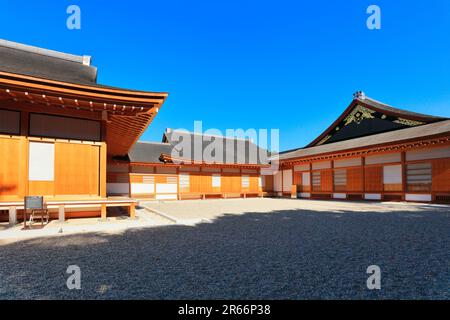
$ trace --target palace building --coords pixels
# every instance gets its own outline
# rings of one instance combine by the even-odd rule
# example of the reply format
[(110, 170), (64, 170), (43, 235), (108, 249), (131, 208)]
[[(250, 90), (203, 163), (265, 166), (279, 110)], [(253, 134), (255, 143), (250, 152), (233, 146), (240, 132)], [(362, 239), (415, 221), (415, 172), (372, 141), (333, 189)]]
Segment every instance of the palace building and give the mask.
[(411, 112), (395, 108), (367, 97), (361, 92), (356, 92), (353, 100), (338, 119), (334, 122), (320, 135), (305, 147), (280, 153), (278, 157), (280, 169), (275, 175), (266, 177), (270, 182), (265, 185), (270, 187), (264, 191), (271, 191), (280, 196), (323, 199), (373, 200), (392, 201), (450, 202), (450, 119)]
[[(127, 207), (132, 219), (138, 200), (164, 200), (272, 196), (282, 196), (296, 198), (401, 201), (450, 202), (450, 119), (411, 112), (395, 108), (374, 100), (359, 91), (340, 117), (306, 147), (279, 153), (268, 160), (268, 152), (249, 139), (207, 135), (167, 129), (161, 142), (138, 142), (166, 100), (168, 94), (111, 87), (97, 83), (97, 69), (92, 65), (90, 56), (78, 56), (0, 40), (0, 221), (9, 221), (14, 224), (23, 218), (24, 200), (25, 196), (43, 196), (53, 218), (63, 221), (68, 217), (106, 216), (108, 207)], [(276, 173), (270, 170), (274, 164), (278, 164)], [(180, 141), (185, 141), (184, 147), (180, 149)]]
[(117, 156), (125, 156), (149, 125), (169, 94), (125, 89), (97, 84), (97, 69), (92, 65), (90, 56), (78, 56), (0, 40), (0, 219), (14, 223), (23, 217), (24, 196), (44, 196), (53, 217), (63, 220), (67, 217), (100, 215), (105, 219), (108, 206), (124, 206), (129, 208), (130, 216), (134, 216), (135, 199), (107, 197), (107, 160)]
[[(110, 163), (108, 175), (108, 190), (111, 194), (124, 195), (139, 199), (173, 200), (182, 199), (226, 198), (239, 197), (264, 196), (261, 169), (269, 166), (267, 151), (260, 148), (250, 140), (228, 137), (207, 135), (167, 129), (163, 136), (162, 142), (137, 142), (132, 148), (126, 157), (117, 157)], [(180, 145), (181, 141), (188, 141), (188, 145)]]

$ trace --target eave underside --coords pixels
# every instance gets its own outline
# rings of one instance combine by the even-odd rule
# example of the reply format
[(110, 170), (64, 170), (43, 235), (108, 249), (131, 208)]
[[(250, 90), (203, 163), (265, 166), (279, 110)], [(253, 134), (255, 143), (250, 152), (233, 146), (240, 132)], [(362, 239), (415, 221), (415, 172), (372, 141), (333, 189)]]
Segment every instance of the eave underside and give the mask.
[(167, 97), (166, 93), (133, 92), (120, 89), (90, 87), (52, 81), (11, 74), (4, 78), (4, 73), (0, 73), (0, 98), (4, 101), (11, 101), (10, 108), (14, 109), (14, 103), (29, 104), (48, 109), (54, 114), (61, 110), (71, 110), (75, 113), (89, 112), (106, 122), (104, 139), (108, 146), (108, 155), (126, 155), (132, 146), (149, 125)]

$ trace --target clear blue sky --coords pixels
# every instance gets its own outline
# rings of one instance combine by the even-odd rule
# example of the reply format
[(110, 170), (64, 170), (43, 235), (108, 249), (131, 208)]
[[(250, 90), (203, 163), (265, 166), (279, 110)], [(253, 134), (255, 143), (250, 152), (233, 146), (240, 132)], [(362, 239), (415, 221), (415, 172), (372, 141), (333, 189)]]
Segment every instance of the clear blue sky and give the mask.
[[(304, 146), (324, 130), (349, 105), (354, 91), (363, 89), (368, 96), (400, 108), (450, 117), (450, 0), (411, 1), (401, 0), (392, 1), (366, 0), (270, 1), (165, 1), (48, 1), (0, 1), (0, 38), (72, 53), (93, 55), (93, 64), (99, 68), (98, 82), (115, 86), (153, 91), (166, 91), (171, 94), (161, 111), (142, 138), (144, 140), (160, 140), (165, 127), (193, 129), (193, 120), (202, 120), (206, 128), (280, 128), (282, 150)], [(72, 3), (80, 6), (82, 15), (81, 30), (67, 30), (66, 25), (66, 7)], [(369, 30), (366, 26), (366, 9), (372, 3), (381, 7), (382, 30)]]

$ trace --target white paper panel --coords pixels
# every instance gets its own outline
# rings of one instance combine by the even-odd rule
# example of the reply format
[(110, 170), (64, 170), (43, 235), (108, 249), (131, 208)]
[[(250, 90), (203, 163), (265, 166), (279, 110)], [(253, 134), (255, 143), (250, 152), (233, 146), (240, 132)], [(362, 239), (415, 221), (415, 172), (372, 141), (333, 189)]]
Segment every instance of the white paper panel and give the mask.
[(249, 176), (247, 175), (242, 175), (241, 181), (243, 189), (244, 188), (249, 188), (250, 184)]
[(265, 178), (264, 180), (262, 176), (259, 176), (258, 179), (258, 186), (260, 187), (264, 187), (265, 185)]
[(322, 162), (313, 163), (312, 165), (312, 169), (314, 170), (323, 169), (327, 169), (331, 168), (331, 161), (324, 161)]
[(134, 194), (153, 194), (155, 191), (155, 186), (154, 184), (142, 183), (132, 183), (131, 186), (131, 193)]
[(447, 148), (432, 148), (423, 150), (415, 151), (410, 151), (406, 152), (406, 160), (409, 161), (421, 160), (430, 159), (446, 158), (450, 157), (450, 147), (445, 147)]
[(362, 165), (362, 158), (348, 158), (350, 159), (335, 160), (334, 163), (334, 167), (337, 168), (345, 167), (360, 166)]
[(129, 192), (129, 184), (127, 183), (107, 183), (107, 193), (110, 194), (128, 194)]
[(190, 184), (190, 178), (189, 174), (179, 174), (179, 182), (180, 188), (184, 188), (183, 189), (189, 188)]
[(334, 193), (333, 196), (334, 199), (346, 199), (346, 194), (344, 193)]
[(310, 174), (309, 172), (306, 172), (302, 173), (302, 185), (307, 186), (311, 185), (310, 184)]
[(402, 170), (401, 165), (393, 165), (391, 166), (384, 166), (383, 169), (383, 180), (384, 184), (397, 184), (402, 183)]
[(274, 176), (274, 191), (278, 192), (282, 191), (282, 184), (281, 186), (282, 180), (282, 175), (281, 171), (278, 171)]
[(220, 187), (221, 185), (221, 178), (220, 174), (213, 174), (212, 177), (212, 187)]
[(376, 155), (366, 157), (365, 162), (367, 164), (375, 164), (390, 163), (401, 162), (401, 154), (399, 153), (394, 153), (390, 154)]
[(292, 171), (290, 170), (283, 170), (283, 191), (286, 192), (291, 192), (293, 180), (292, 177)]
[(177, 193), (177, 184), (157, 184), (156, 187), (156, 193)]
[(406, 194), (405, 196), (405, 200), (408, 201), (418, 201), (423, 202), (421, 201), (428, 202), (432, 201), (432, 195), (430, 194)]
[(42, 143), (30, 142), (29, 147), (29, 181), (54, 181), (54, 161), (55, 155), (54, 148), (54, 144), (48, 143)]
[(381, 194), (365, 194), (365, 199), (368, 200), (381, 200), (382, 196)]

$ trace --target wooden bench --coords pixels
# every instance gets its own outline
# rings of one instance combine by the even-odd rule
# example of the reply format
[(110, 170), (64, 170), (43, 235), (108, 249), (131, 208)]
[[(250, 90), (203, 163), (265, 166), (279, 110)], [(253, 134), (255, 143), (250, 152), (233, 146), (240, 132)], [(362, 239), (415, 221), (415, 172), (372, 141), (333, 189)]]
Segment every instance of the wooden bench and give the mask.
[[(106, 221), (107, 215), (107, 207), (129, 207), (129, 215), (131, 219), (135, 219), (135, 208), (138, 202), (137, 200), (127, 198), (125, 199), (106, 199), (84, 200), (60, 200), (46, 201), (47, 208), (52, 209), (58, 209), (58, 217), (60, 222), (65, 222), (65, 209), (67, 205), (73, 208), (77, 208), (78, 205), (81, 208), (89, 205), (101, 207), (101, 219)], [(24, 210), (24, 205), (23, 201), (19, 202), (0, 202), (0, 210), (5, 210), (9, 211), (9, 222), (11, 226), (17, 224), (17, 210)]]

